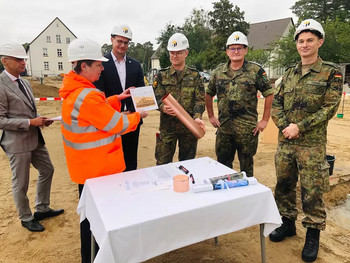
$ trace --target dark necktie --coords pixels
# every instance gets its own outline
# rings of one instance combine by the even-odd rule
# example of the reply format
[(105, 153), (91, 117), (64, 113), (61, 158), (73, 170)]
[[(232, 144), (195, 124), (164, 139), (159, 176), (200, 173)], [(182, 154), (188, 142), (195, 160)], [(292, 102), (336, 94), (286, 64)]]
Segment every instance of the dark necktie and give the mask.
[(29, 101), (29, 102), (33, 103), (32, 102), (24, 87), (21, 82), (19, 78), (17, 79), (16, 80), (18, 84), (20, 89), (27, 98)]

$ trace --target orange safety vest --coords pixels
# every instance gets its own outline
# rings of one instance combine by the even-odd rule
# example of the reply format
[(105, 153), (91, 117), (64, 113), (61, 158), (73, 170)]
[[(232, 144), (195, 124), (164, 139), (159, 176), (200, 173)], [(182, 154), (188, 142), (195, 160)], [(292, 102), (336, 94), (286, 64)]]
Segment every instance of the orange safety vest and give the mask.
[(63, 98), (62, 111), (62, 124), (61, 128), (65, 153), (69, 172), (72, 181), (80, 184), (84, 184), (86, 179), (117, 173), (121, 172), (125, 170), (125, 165), (121, 139), (121, 135), (136, 130), (138, 124), (140, 120), (140, 114), (136, 112), (128, 115), (120, 114), (121, 105), (117, 95), (112, 96), (106, 99), (104, 93), (100, 91), (89, 81), (85, 78), (72, 71), (64, 76), (63, 83), (59, 91), (59, 95)]

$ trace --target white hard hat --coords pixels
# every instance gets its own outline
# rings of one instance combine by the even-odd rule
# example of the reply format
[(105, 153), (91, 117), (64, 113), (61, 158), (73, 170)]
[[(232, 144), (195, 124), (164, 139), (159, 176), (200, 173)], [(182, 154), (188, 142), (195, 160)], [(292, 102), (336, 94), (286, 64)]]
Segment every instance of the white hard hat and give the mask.
[(8, 42), (2, 43), (0, 46), (0, 55), (4, 56), (8, 56), (17, 58), (22, 59), (26, 59), (30, 57), (26, 54), (26, 52), (24, 48), (21, 44), (15, 42), (9, 41)]
[(101, 47), (98, 43), (88, 39), (75, 39), (69, 44), (68, 49), (68, 60), (69, 62), (73, 62), (83, 60), (87, 60), (104, 61), (102, 62), (108, 61), (108, 59), (102, 56)]
[(124, 24), (125, 25), (122, 25), (114, 26), (111, 33), (112, 36), (116, 35), (128, 38), (128, 39), (132, 40), (132, 32), (129, 26)]
[(235, 31), (229, 36), (227, 40), (226, 47), (232, 45), (237, 44), (241, 44), (247, 46), (248, 46), (248, 42), (247, 38), (243, 33), (239, 31)]
[(308, 30), (314, 30), (319, 32), (322, 36), (322, 38), (325, 38), (325, 33), (323, 28), (321, 24), (318, 22), (312, 19), (307, 19), (303, 21), (302, 21), (297, 28), (294, 34), (294, 40), (296, 40), (296, 36), (303, 31)]
[(188, 40), (185, 35), (184, 35), (181, 33), (175, 33), (169, 38), (168, 43), (167, 50), (170, 51), (176, 51), (185, 50), (189, 48), (189, 44)]

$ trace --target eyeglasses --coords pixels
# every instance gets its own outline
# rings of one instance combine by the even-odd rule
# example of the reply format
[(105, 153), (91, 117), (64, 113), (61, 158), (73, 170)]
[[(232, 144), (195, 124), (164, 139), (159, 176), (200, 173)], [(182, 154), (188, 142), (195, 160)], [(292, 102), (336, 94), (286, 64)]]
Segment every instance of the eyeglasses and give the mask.
[(230, 52), (234, 53), (235, 52), (237, 51), (239, 53), (245, 48), (239, 47), (237, 48), (229, 48)]
[(174, 51), (170, 51), (169, 54), (171, 56), (180, 56), (184, 54), (186, 52), (184, 51), (177, 51), (179, 52)]
[(119, 39), (115, 41), (119, 44), (117, 45), (121, 45), (124, 44), (125, 46), (129, 46), (130, 42), (128, 41), (123, 41)]

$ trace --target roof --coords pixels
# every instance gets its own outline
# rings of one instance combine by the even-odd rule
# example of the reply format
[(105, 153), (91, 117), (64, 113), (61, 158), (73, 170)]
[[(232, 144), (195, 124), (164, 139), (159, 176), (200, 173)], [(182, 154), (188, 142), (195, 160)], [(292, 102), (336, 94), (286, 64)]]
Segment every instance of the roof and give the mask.
[(57, 17), (41, 32), (32, 42), (31, 41), (29, 45), (30, 45), (44, 32), (45, 32), (46, 29), (57, 20), (59, 20), (66, 28), (75, 38), (77, 38), (73, 32)]
[(156, 50), (152, 55), (150, 58), (151, 60), (154, 59), (159, 59), (159, 54), (163, 51), (162, 44), (161, 42), (160, 44)]
[(249, 34), (247, 35), (249, 46), (250, 48), (259, 49), (270, 49), (270, 45), (278, 41), (282, 37), (284, 33), (289, 31), (289, 25), (295, 26), (293, 20), (290, 16), (289, 18), (280, 19), (276, 20), (262, 22), (250, 24)]

